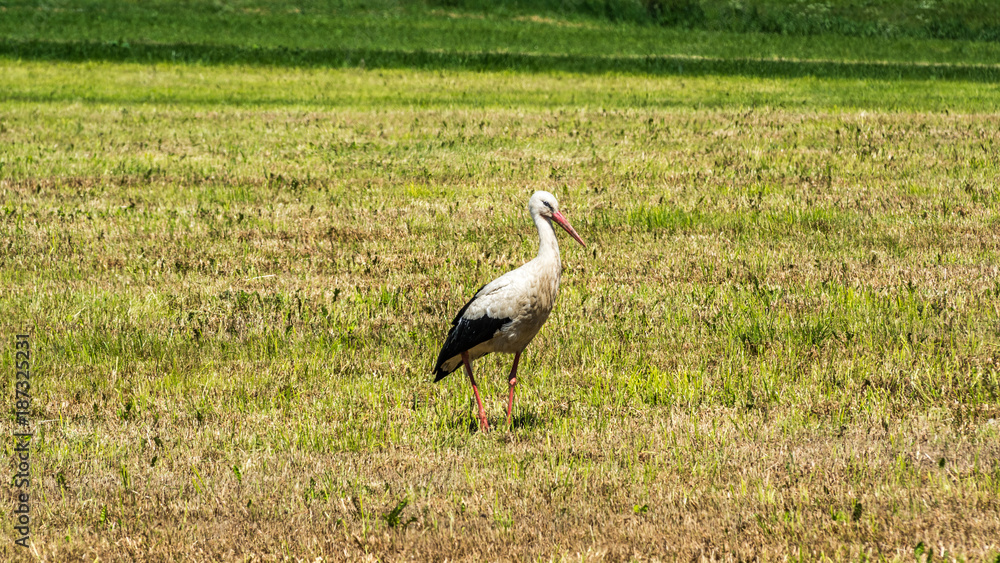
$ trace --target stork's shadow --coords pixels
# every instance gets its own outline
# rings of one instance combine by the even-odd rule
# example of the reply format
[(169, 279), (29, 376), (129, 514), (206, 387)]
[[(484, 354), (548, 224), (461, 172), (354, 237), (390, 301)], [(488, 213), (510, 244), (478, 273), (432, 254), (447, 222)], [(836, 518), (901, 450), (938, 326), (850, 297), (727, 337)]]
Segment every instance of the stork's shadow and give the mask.
[[(551, 419), (541, 414), (532, 407), (516, 408), (510, 430), (529, 430), (549, 426)], [(447, 426), (452, 429), (466, 429), (471, 435), (480, 431), (479, 421), (474, 411), (464, 414), (454, 416), (448, 421)], [(498, 416), (488, 416), (491, 432), (503, 432), (508, 430), (505, 413)]]

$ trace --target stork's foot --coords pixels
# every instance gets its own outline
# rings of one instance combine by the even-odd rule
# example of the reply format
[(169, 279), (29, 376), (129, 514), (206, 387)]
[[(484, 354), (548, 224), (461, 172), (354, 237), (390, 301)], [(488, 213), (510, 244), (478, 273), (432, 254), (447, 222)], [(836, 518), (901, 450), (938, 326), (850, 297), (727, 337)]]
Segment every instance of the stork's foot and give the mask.
[(470, 380), (472, 386), (478, 409), (478, 415), (481, 431), (485, 433), (489, 433), (489, 426), (484, 408), (472, 370), (470, 358), (467, 351), (461, 353), (466, 372)]
[(477, 416), (481, 432), (486, 433), (490, 432), (490, 427), (488, 421), (487, 416), (481, 405), (481, 401), (479, 401), (478, 393), (478, 389), (474, 388), (479, 409)]
[(512, 409), (515, 391), (516, 381), (517, 383), (516, 377), (512, 377), (509, 381), (509, 392), (507, 414), (506, 424), (508, 428), (512, 428)]
[(521, 352), (516, 352), (509, 378), (509, 393), (507, 411), (507, 425), (508, 429), (512, 429), (512, 410), (517, 380), (516, 374)]

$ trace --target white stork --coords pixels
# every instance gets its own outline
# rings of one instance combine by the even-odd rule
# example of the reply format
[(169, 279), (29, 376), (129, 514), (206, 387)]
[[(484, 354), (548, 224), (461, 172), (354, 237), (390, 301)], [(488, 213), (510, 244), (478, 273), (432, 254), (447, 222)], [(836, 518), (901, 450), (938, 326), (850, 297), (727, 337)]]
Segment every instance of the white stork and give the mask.
[(478, 415), (482, 431), (489, 432), (489, 427), (470, 362), (491, 352), (514, 353), (514, 359), (509, 378), (509, 395), (506, 424), (510, 425), (518, 362), (521, 354), (548, 318), (557, 296), (561, 270), (561, 263), (556, 235), (552, 224), (553, 220), (585, 248), (585, 243), (559, 211), (557, 199), (547, 191), (536, 191), (529, 200), (528, 210), (537, 228), (540, 241), (537, 257), (518, 268), (505, 274), (482, 287), (458, 313), (452, 322), (452, 327), (439, 354), (434, 370), (436, 383), (463, 364), (471, 383), (478, 407)]

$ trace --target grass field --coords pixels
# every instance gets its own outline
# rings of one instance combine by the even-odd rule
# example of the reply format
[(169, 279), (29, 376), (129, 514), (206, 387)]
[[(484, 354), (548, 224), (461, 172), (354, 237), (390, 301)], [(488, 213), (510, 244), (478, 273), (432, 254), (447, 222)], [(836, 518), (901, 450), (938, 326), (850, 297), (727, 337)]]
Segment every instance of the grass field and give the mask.
[[(0, 553), (2, 560), (652, 560), (1000, 560), (1000, 97), (997, 43), (800, 37), (663, 29), (576, 18), (487, 15), (427, 8), (343, 9), (296, 28), (289, 14), (217, 9), (196, 1), (159, 23), (136, 2), (90, 26), (94, 4), (9, 2), (0, 21), (0, 325), (7, 434), (14, 432), (14, 335), (29, 330), (32, 348), (32, 547), (17, 547), (11, 512), (18, 489), (9, 481)], [(524, 208), (536, 188), (554, 192), (588, 248), (561, 236), (564, 271), (557, 308), (522, 360), (513, 429), (501, 428), (510, 356), (484, 358), (475, 365), (494, 433), (478, 433), (468, 382), (458, 373), (434, 385), (430, 371), (453, 314), (480, 285), (535, 255), (537, 240)], [(14, 470), (14, 441), (3, 442)]]

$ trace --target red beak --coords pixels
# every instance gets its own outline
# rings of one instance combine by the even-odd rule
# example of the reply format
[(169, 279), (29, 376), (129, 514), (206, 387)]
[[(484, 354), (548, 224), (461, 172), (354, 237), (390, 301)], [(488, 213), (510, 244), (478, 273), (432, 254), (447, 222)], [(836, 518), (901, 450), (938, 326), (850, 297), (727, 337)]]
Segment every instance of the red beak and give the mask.
[(557, 211), (552, 214), (552, 219), (557, 223), (573, 238), (583, 246), (586, 247), (586, 245), (581, 238), (566, 219), (560, 212)]

